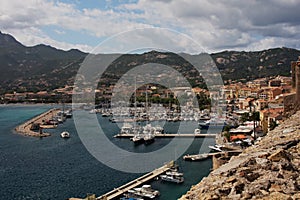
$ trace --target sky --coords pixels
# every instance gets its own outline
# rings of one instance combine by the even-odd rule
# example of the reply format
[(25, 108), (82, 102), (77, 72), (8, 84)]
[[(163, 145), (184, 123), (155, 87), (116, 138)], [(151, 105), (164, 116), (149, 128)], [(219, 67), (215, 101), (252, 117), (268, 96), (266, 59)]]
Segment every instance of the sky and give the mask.
[[(148, 28), (164, 29), (171, 30), (185, 35), (193, 40), (209, 53), (227, 50), (236, 50), (253, 51), (279, 47), (287, 47), (300, 49), (300, 16), (299, 12), (300, 0), (252, 0), (248, 1), (232, 0), (28, 0), (24, 1), (16, 0), (0, 0), (0, 31), (12, 35), (19, 41), (28, 46), (40, 44), (46, 44), (61, 49), (67, 50), (75, 48), (85, 52), (91, 52), (98, 45), (116, 35), (128, 31), (140, 30), (131, 37), (126, 37), (125, 45), (139, 42), (156, 40), (160, 36), (160, 41), (164, 41), (166, 46), (175, 44), (184, 47), (180, 51), (190, 51), (188, 42), (182, 42), (175, 39), (167, 40), (168, 34), (149, 34)], [(105, 49), (103, 53), (118, 51), (118, 47), (111, 45)]]

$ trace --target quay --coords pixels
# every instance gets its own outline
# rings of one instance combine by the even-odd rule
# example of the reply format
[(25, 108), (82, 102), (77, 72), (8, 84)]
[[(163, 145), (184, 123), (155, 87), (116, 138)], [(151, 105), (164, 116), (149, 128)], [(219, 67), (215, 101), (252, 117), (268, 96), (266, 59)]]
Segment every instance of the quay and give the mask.
[[(161, 138), (178, 137), (197, 137), (195, 138), (204, 137), (216, 137), (216, 134), (184, 134), (186, 133), (182, 134), (181, 133), (171, 134), (167, 133), (163, 133), (161, 134), (155, 134), (156, 139), (157, 138)], [(131, 138), (135, 135), (133, 134), (118, 134), (113, 137), (117, 138)]]
[[(46, 133), (40, 132), (42, 131), (38, 132), (31, 130), (32, 123), (33, 124), (42, 124), (43, 121), (46, 121), (52, 119), (52, 117), (56, 115), (60, 110), (61, 109), (53, 108), (55, 109), (51, 109), (35, 117), (16, 127), (15, 130), (18, 133), (26, 136), (41, 137), (45, 137), (50, 136), (50, 133)], [(48, 125), (46, 126), (41, 126), (42, 129), (53, 128), (55, 128), (56, 127), (52, 125)]]
[[(174, 161), (170, 161), (170, 162), (166, 164), (161, 167), (154, 170), (138, 178), (119, 187), (111, 191), (96, 198), (91, 198), (89, 199), (104, 200), (110, 200), (115, 199), (123, 194), (129, 190), (149, 181), (160, 175), (174, 167), (175, 165)], [(83, 199), (73, 198), (69, 198), (69, 200), (81, 200)], [(90, 198), (85, 198), (88, 199)]]

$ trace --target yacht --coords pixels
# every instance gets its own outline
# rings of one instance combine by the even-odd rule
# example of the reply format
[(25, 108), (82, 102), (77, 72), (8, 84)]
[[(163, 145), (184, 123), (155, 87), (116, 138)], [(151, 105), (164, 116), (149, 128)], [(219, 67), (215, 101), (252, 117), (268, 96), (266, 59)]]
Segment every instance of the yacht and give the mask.
[(143, 137), (145, 144), (149, 144), (154, 142), (155, 136), (154, 131), (154, 127), (151, 126), (151, 124), (147, 124), (147, 125), (143, 127), (143, 136), (145, 137)]
[(128, 123), (124, 123), (121, 129), (120, 134), (128, 134), (132, 133), (134, 128), (132, 124)]
[(177, 169), (178, 168), (171, 170), (170, 170), (165, 173), (166, 174), (160, 175), (160, 178), (164, 181), (177, 183), (181, 183), (185, 181), (184, 180), (183, 173), (179, 173)]
[(69, 132), (65, 131), (64, 131), (60, 134), (62, 138), (69, 138), (70, 136)]
[(160, 178), (164, 181), (177, 183), (181, 183), (184, 182), (184, 178), (181, 176), (177, 176), (169, 175), (163, 174), (165, 175), (160, 175)]
[(128, 192), (130, 196), (132, 195), (143, 198), (149, 199), (153, 199), (161, 194), (160, 193), (158, 190), (151, 189), (151, 185), (143, 185), (143, 186), (139, 188), (135, 188), (128, 190)]

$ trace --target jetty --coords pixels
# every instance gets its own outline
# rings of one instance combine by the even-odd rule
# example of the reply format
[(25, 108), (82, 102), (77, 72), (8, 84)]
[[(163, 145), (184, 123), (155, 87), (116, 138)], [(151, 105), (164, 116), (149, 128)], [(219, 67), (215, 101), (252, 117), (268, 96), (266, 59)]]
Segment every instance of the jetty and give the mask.
[(31, 130), (33, 124), (41, 124), (45, 121), (52, 119), (53, 116), (57, 115), (57, 114), (60, 110), (61, 109), (53, 108), (35, 117), (16, 127), (15, 130), (18, 133), (26, 136), (41, 137), (45, 137), (50, 136), (50, 133), (46, 133), (42, 132), (42, 129), (52, 128), (56, 128), (55, 127), (54, 125), (41, 126), (38, 131), (38, 132)]
[[(196, 134), (176, 133), (175, 134), (171, 133), (162, 133), (160, 134), (155, 134), (155, 137), (158, 138), (162, 138), (179, 137), (197, 137), (195, 138), (204, 137), (216, 137), (216, 134)], [(134, 134), (125, 134), (121, 133), (123, 134), (118, 134), (113, 137), (117, 138), (130, 138), (134, 137)]]
[(203, 160), (209, 157), (212, 157), (222, 155), (226, 155), (224, 154), (231, 155), (237, 155), (241, 153), (243, 151), (239, 150), (235, 150), (231, 151), (224, 151), (211, 153), (195, 154), (192, 155), (188, 154), (184, 156), (183, 157), (184, 160), (194, 161), (198, 161)]
[[(107, 193), (95, 198), (85, 198), (87, 199), (106, 200), (110, 200), (115, 199), (119, 197), (125, 193), (129, 190), (134, 188), (147, 182), (153, 179), (169, 170), (175, 166), (175, 165), (174, 161), (170, 161), (170, 162), (166, 164), (161, 167), (154, 170), (140, 177), (121, 186)], [(69, 198), (69, 200), (81, 200), (83, 199), (73, 198)]]

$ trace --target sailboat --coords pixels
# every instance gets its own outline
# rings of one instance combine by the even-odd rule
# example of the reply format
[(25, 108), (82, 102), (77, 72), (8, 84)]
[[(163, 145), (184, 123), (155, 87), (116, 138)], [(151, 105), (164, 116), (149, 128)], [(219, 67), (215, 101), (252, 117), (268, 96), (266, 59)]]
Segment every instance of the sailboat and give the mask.
[(134, 96), (135, 94), (134, 101), (135, 110), (134, 113), (135, 111), (134, 116), (134, 126), (133, 130), (134, 136), (129, 140), (133, 141), (136, 144), (140, 144), (144, 142), (144, 138), (141, 134), (142, 129), (141, 131), (140, 127), (136, 127), (136, 112), (137, 108), (136, 103), (136, 77), (135, 79), (135, 89)]

